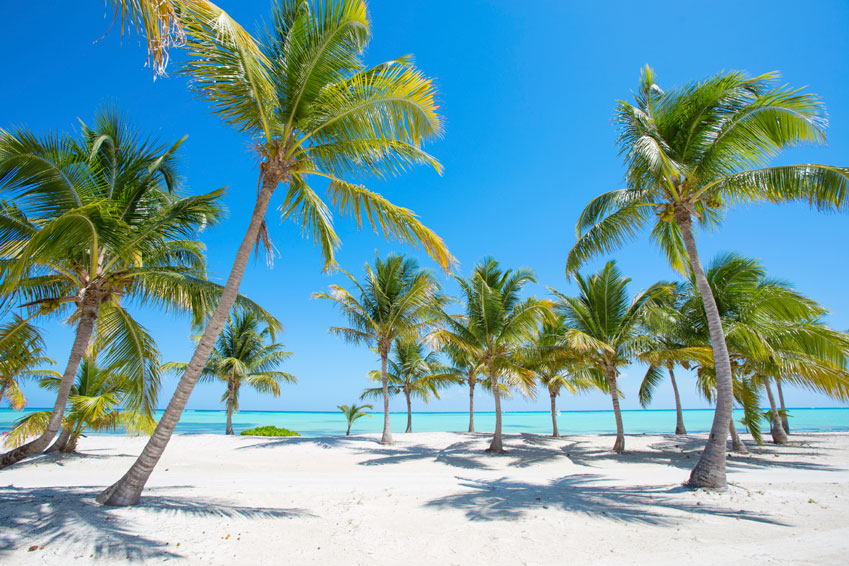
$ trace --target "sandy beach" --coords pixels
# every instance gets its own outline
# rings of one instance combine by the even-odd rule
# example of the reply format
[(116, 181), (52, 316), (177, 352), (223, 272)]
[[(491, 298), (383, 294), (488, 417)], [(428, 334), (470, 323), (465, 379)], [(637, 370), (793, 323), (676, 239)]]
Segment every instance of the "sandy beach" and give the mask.
[(556, 439), (538, 435), (506, 435), (507, 455), (485, 455), (489, 434), (419, 433), (396, 435), (396, 446), (382, 447), (374, 436), (275, 439), (213, 435), (175, 435), (149, 484), (139, 507), (105, 508), (94, 503), (95, 494), (122, 474), (142, 447), (145, 439), (105, 436), (82, 438), (79, 455), (43, 455), (0, 472), (0, 563), (9, 564), (125, 563), (228, 564), (504, 564), (743, 563), (844, 564), (849, 546), (849, 433), (793, 434), (791, 445), (752, 447), (752, 454), (729, 459), (729, 489), (722, 494), (681, 488), (704, 440), (701, 436), (646, 435), (628, 436), (628, 454), (617, 456), (609, 452), (612, 437), (587, 435)]

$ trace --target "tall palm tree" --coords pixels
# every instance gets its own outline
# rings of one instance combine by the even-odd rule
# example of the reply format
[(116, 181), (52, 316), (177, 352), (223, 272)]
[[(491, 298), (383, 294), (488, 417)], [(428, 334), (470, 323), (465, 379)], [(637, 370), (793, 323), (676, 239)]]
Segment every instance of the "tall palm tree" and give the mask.
[(525, 269), (503, 271), (494, 258), (484, 258), (475, 268), (469, 280), (454, 276), (461, 289), (464, 312), (461, 316), (443, 316), (441, 327), (435, 328), (429, 336), (429, 342), (440, 349), (449, 345), (461, 351), (487, 375), (495, 402), (496, 420), (493, 438), (487, 452), (504, 453), (502, 435), (501, 389), (505, 385), (517, 386), (530, 395), (533, 389), (533, 371), (527, 367), (520, 355), (520, 350), (533, 336), (539, 324), (552, 316), (549, 301), (533, 298), (521, 299), (520, 292), (527, 284), (535, 281), (533, 272)]
[[(243, 385), (250, 387), (261, 393), (269, 393), (276, 397), (280, 396), (280, 383), (294, 383), (298, 380), (293, 375), (274, 369), (293, 354), (283, 350), (283, 345), (275, 342), (274, 328), (265, 325), (258, 315), (251, 312), (237, 312), (232, 314), (218, 339), (201, 377), (205, 382), (222, 381), (227, 385), (221, 401), (226, 403), (226, 423), (225, 434), (233, 435), (232, 419), (234, 411), (238, 411), (240, 390)], [(172, 362), (162, 366), (165, 371), (184, 372), (188, 364), (179, 362)]]
[(592, 367), (597, 376), (605, 380), (612, 402), (617, 430), (613, 451), (620, 454), (625, 451), (624, 429), (619, 402), (618, 378), (621, 368), (628, 365), (644, 348), (646, 340), (642, 325), (642, 318), (650, 301), (668, 290), (664, 284), (658, 283), (629, 300), (627, 289), (630, 278), (624, 278), (612, 260), (606, 264), (599, 272), (586, 278), (579, 273), (574, 274), (579, 290), (579, 296), (569, 297), (551, 288), (556, 298), (556, 309), (563, 318), (567, 329), (564, 335), (566, 341), (575, 351), (580, 353), (584, 363)]
[(191, 197), (180, 197), (175, 153), (181, 142), (166, 147), (140, 137), (117, 112), (107, 109), (99, 113), (92, 128), (83, 125), (79, 138), (54, 133), (40, 138), (26, 131), (0, 132), (0, 195), (9, 195), (15, 200), (0, 202), (0, 299), (8, 306), (19, 300), (29, 317), (69, 315), (68, 322), (76, 325), (75, 337), (48, 426), (40, 437), (1, 456), (0, 469), (44, 449), (58, 430), (77, 368), (93, 336), (107, 345), (105, 362), (110, 365), (122, 360), (128, 371), (143, 371), (150, 382), (159, 382), (158, 362), (147, 357), (144, 344), (152, 340), (124, 306), (128, 300), (174, 312), (190, 312), (196, 321), (211, 309), (222, 288), (205, 280), (204, 246), (195, 239), (203, 227), (219, 219), (218, 191)]
[(739, 72), (730, 72), (664, 92), (656, 82), (654, 72), (646, 66), (634, 104), (620, 101), (617, 111), (620, 152), (625, 158), (627, 188), (604, 193), (591, 201), (577, 222), (578, 241), (567, 258), (567, 273), (571, 273), (592, 256), (611, 251), (637, 235), (642, 227), (653, 222), (651, 236), (677, 270), (684, 271), (688, 263), (696, 278), (708, 318), (717, 376), (717, 404), (708, 443), (690, 476), (689, 485), (697, 487), (724, 488), (726, 484), (725, 463), (727, 437), (732, 407), (732, 372), (720, 317), (699, 259), (693, 226), (694, 220), (704, 229), (716, 227), (723, 213), (732, 203), (802, 201), (821, 208), (846, 207), (849, 184), (849, 169), (824, 165), (810, 164), (762, 167), (783, 148), (803, 142), (823, 142), (825, 122), (823, 105), (814, 95), (776, 85), (775, 72), (751, 78)]
[(441, 171), (438, 161), (421, 149), (421, 144), (441, 133), (441, 120), (435, 103), (433, 83), (413, 67), (411, 58), (405, 56), (368, 69), (360, 59), (371, 35), (364, 0), (284, 0), (274, 6), (267, 36), (258, 43), (226, 13), (207, 3), (185, 5), (179, 15), (186, 38), (187, 61), (180, 71), (191, 78), (190, 87), (211, 103), (215, 113), (238, 131), (252, 136), (260, 163), (255, 207), (217, 308), (211, 316), (197, 348), (151, 440), (126, 475), (98, 497), (100, 502), (111, 505), (134, 505), (163, 452), (234, 303), (246, 264), (257, 242), (268, 242), (264, 221), (270, 199), (280, 183), (287, 186), (282, 215), (301, 223), (320, 245), (327, 269), (334, 266), (334, 251), (339, 243), (327, 205), (307, 182), (311, 176), (327, 181), (331, 203), (344, 215), (352, 215), (360, 226), (365, 215), (372, 227), (413, 245), (421, 245), (445, 270), (455, 261), (437, 235), (425, 227), (410, 210), (396, 206), (380, 195), (344, 179), (370, 174), (383, 178), (403, 172), (414, 165), (427, 164)]
[[(93, 355), (87, 355), (82, 361), (70, 394), (70, 408), (63, 420), (63, 431), (67, 431), (55, 445), (57, 450), (66, 453), (75, 451), (79, 438), (87, 431), (106, 431), (124, 427), (129, 434), (149, 434), (155, 426), (155, 421), (149, 407), (139, 406), (132, 402), (134, 390), (140, 387), (151, 387), (150, 383), (134, 383), (141, 375), (130, 376), (113, 369), (98, 366)], [(13, 447), (20, 445), (29, 437), (41, 435), (50, 420), (51, 411), (38, 411), (25, 416), (15, 423), (7, 436), (6, 445)], [(60, 386), (61, 376), (44, 376), (39, 384), (45, 388), (55, 390)]]
[[(406, 340), (396, 339), (393, 348), (394, 356), (389, 359), (387, 375), (388, 391), (390, 396), (401, 394), (405, 396), (407, 411), (407, 422), (406, 433), (412, 433), (412, 411), (411, 402), (414, 397), (427, 402), (432, 394), (438, 399), (440, 389), (457, 382), (455, 376), (449, 372), (447, 367), (439, 361), (436, 352), (426, 352), (424, 345), (417, 340)], [(383, 387), (365, 389), (360, 399), (382, 397)], [(368, 373), (370, 379), (381, 382), (383, 378), (382, 372), (374, 370)]]
[(333, 301), (349, 321), (352, 327), (330, 327), (331, 332), (354, 344), (367, 345), (375, 349), (381, 360), (380, 375), (384, 409), (384, 427), (380, 444), (393, 444), (389, 415), (389, 355), (392, 344), (397, 340), (408, 342), (417, 340), (427, 326), (433, 322), (436, 311), (444, 301), (438, 283), (430, 272), (421, 269), (415, 260), (401, 255), (390, 254), (384, 261), (376, 257), (374, 268), (366, 264), (364, 283), (360, 283), (350, 274), (345, 272), (356, 289), (355, 294), (338, 285), (331, 285), (329, 293), (315, 293), (312, 297)]
[(364, 409), (372, 410), (373, 406), (369, 404), (359, 405), (354, 404), (350, 405), (338, 405), (337, 408), (345, 415), (347, 423), (346, 436), (350, 436), (350, 433), (353, 423), (364, 416), (371, 417), (372, 415), (364, 411)]
[(25, 406), (27, 401), (20, 387), (20, 382), (30, 380), (60, 376), (57, 372), (43, 367), (56, 364), (52, 359), (44, 355), (44, 341), (39, 329), (18, 315), (12, 315), (11, 319), (0, 326), (0, 403), (7, 399), (11, 408), (18, 410)]

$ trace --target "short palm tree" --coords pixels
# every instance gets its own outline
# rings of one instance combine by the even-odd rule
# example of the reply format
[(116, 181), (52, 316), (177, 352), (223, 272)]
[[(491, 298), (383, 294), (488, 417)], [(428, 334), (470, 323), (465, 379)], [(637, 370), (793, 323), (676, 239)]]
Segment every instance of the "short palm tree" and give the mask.
[(56, 377), (60, 375), (56, 372), (43, 367), (56, 364), (52, 359), (44, 355), (44, 341), (39, 329), (18, 315), (13, 315), (10, 320), (0, 326), (0, 404), (5, 398), (12, 409), (19, 410), (25, 406), (27, 401), (20, 387), (21, 382), (49, 377)]
[(469, 421), (468, 432), (472, 433), (475, 432), (475, 425), (474, 421), (475, 407), (474, 403), (476, 386), (480, 383), (482, 387), (486, 387), (489, 382), (483, 377), (481, 364), (463, 350), (453, 346), (450, 343), (443, 347), (443, 352), (451, 359), (452, 365), (447, 369), (456, 383), (468, 385), (469, 391)]
[(430, 333), (428, 341), (438, 349), (450, 346), (459, 350), (487, 376), (495, 403), (496, 420), (493, 438), (488, 451), (496, 453), (504, 452), (502, 437), (501, 390), (503, 385), (517, 386), (529, 394), (533, 391), (533, 371), (526, 366), (519, 351), (533, 336), (539, 324), (552, 316), (549, 301), (533, 298), (521, 299), (520, 292), (528, 283), (535, 282), (533, 272), (525, 269), (503, 271), (494, 258), (484, 258), (475, 268), (470, 279), (454, 276), (461, 289), (464, 312), (461, 316), (443, 315), (441, 325)]
[(641, 352), (646, 340), (642, 325), (642, 317), (650, 301), (668, 289), (664, 284), (657, 284), (629, 299), (627, 288), (630, 279), (623, 276), (612, 260), (606, 264), (598, 273), (585, 277), (578, 273), (574, 274), (579, 290), (579, 296), (571, 297), (552, 289), (556, 299), (556, 309), (563, 318), (566, 326), (563, 341), (582, 357), (582, 362), (592, 368), (599, 378), (603, 379), (611, 396), (617, 431), (613, 452), (620, 453), (625, 451), (624, 429), (619, 402), (619, 393), (617, 381), (621, 368), (628, 365)]
[(108, 109), (99, 113), (92, 128), (83, 125), (79, 138), (56, 133), (39, 138), (27, 131), (0, 132), (0, 193), (14, 198), (0, 205), (0, 297), (7, 305), (19, 301), (30, 317), (69, 315), (68, 322), (76, 325), (75, 337), (48, 427), (40, 437), (1, 456), (0, 469), (44, 449), (58, 431), (76, 370), (93, 336), (107, 346), (103, 351), (107, 365), (122, 361), (130, 372), (143, 370), (151, 384), (159, 381), (158, 363), (146, 356), (145, 344), (152, 341), (123, 305), (129, 300), (170, 311), (190, 312), (197, 321), (212, 307), (222, 288), (205, 280), (204, 246), (195, 239), (202, 228), (219, 217), (218, 191), (194, 197), (178, 197), (179, 178), (175, 166), (175, 153), (181, 142), (166, 147), (141, 138), (116, 111)]
[(725, 463), (727, 437), (732, 407), (732, 371), (719, 315), (698, 256), (693, 225), (694, 220), (704, 228), (715, 227), (728, 207), (735, 203), (797, 201), (809, 202), (819, 208), (844, 207), (849, 186), (849, 169), (816, 164), (761, 167), (783, 148), (803, 142), (824, 141), (824, 107), (814, 95), (776, 85), (776, 73), (751, 78), (739, 72), (728, 72), (669, 91), (662, 91), (651, 68), (645, 67), (635, 103), (620, 102), (617, 111), (620, 151), (626, 163), (626, 188), (598, 195), (584, 210), (577, 223), (578, 241), (567, 258), (567, 273), (571, 273), (596, 254), (610, 252), (637, 235), (643, 225), (653, 224), (651, 236), (677, 270), (686, 271), (687, 264), (695, 275), (709, 322), (711, 342), (716, 362), (717, 400), (713, 424), (706, 447), (688, 481), (694, 487), (724, 488), (726, 484)]
[(384, 260), (376, 258), (374, 268), (366, 264), (364, 282), (360, 283), (350, 274), (346, 273), (356, 290), (354, 294), (339, 285), (331, 285), (329, 293), (316, 293), (312, 297), (333, 301), (349, 321), (352, 327), (331, 327), (330, 332), (354, 344), (367, 345), (375, 349), (381, 361), (380, 371), (384, 409), (384, 426), (381, 444), (393, 444), (389, 416), (389, 356), (392, 345), (396, 340), (415, 341), (433, 320), (437, 310), (443, 302), (439, 285), (431, 273), (420, 268), (414, 259), (392, 254)]
[[(412, 433), (412, 398), (417, 398), (425, 402), (429, 401), (431, 394), (438, 399), (440, 389), (456, 382), (456, 379), (446, 366), (439, 361), (436, 352), (426, 352), (424, 345), (416, 340), (396, 340), (393, 347), (394, 356), (389, 359), (387, 372), (388, 390), (390, 396), (403, 394), (406, 400), (407, 414), (407, 422), (406, 433)], [(384, 394), (382, 387), (365, 389), (360, 399), (379, 398)], [(371, 379), (382, 383), (383, 376), (380, 371), (374, 370), (368, 373)]]
[(326, 181), (331, 204), (344, 215), (352, 215), (359, 226), (365, 216), (372, 227), (413, 245), (420, 245), (446, 270), (455, 261), (439, 237), (423, 225), (410, 210), (391, 204), (386, 198), (346, 179), (370, 175), (386, 178), (423, 163), (440, 171), (439, 162), (420, 148), (422, 143), (442, 133), (433, 83), (413, 67), (411, 57), (402, 57), (368, 68), (361, 59), (371, 35), (365, 0), (284, 0), (274, 5), (267, 36), (259, 43), (226, 13), (208, 3), (183, 3), (179, 13), (188, 59), (180, 71), (191, 78), (190, 86), (211, 103), (215, 113), (237, 130), (252, 137), (259, 160), (259, 185), (253, 213), (233, 264), (222, 298), (206, 327), (194, 355), (151, 440), (127, 474), (98, 498), (108, 505), (134, 505), (165, 448), (233, 305), (248, 260), (257, 242), (268, 242), (265, 217), (272, 195), (281, 183), (286, 186), (282, 217), (298, 221), (320, 246), (328, 269), (334, 265), (334, 251), (340, 242), (332, 226), (330, 208), (307, 182), (311, 177)]
[(364, 416), (371, 417), (372, 415), (366, 412), (365, 409), (373, 410), (373, 406), (369, 404), (359, 405), (354, 404), (350, 405), (338, 405), (337, 408), (345, 415), (347, 423), (346, 436), (350, 436), (350, 433), (353, 423)]
[[(156, 425), (150, 409), (133, 405), (132, 400), (135, 390), (140, 386), (145, 387), (143, 383), (134, 383), (141, 375), (132, 376), (107, 368), (98, 366), (94, 358), (86, 356), (80, 365), (69, 399), (70, 407), (62, 422), (63, 433), (55, 446), (56, 450), (67, 453), (75, 452), (79, 438), (87, 431), (108, 431), (123, 428), (130, 434), (149, 434)], [(50, 421), (51, 411), (39, 411), (27, 415), (14, 424), (6, 439), (6, 445), (12, 447), (19, 446), (29, 437), (41, 435)], [(62, 376), (44, 376), (39, 384), (45, 388), (55, 390), (60, 386)], [(130, 406), (121, 407), (129, 402)]]
[[(200, 379), (208, 382), (221, 381), (227, 385), (221, 401), (226, 403), (226, 423), (225, 434), (233, 435), (232, 419), (234, 411), (239, 411), (239, 393), (243, 385), (262, 393), (268, 393), (277, 398), (280, 394), (280, 384), (285, 383), (294, 383), (298, 380), (292, 375), (275, 369), (293, 354), (283, 350), (283, 345), (274, 342), (275, 336), (274, 329), (264, 324), (260, 317), (251, 312), (237, 312), (233, 314), (219, 337)], [(185, 372), (187, 363), (171, 362), (163, 366), (164, 371)]]

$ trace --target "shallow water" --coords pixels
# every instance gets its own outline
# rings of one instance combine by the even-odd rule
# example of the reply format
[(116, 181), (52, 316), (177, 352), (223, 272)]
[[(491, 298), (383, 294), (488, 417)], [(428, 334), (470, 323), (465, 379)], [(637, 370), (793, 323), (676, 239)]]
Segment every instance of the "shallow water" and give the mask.
[[(326, 436), (344, 434), (346, 425), (342, 412), (307, 412), (241, 411), (233, 416), (233, 425), (236, 433), (255, 426), (272, 425), (285, 427), (307, 436)], [(789, 409), (791, 430), (806, 431), (849, 431), (849, 408)], [(605, 433), (615, 432), (615, 424), (612, 411), (562, 411), (557, 419), (560, 434)], [(627, 410), (622, 412), (626, 433), (667, 433), (675, 430), (675, 410)], [(415, 412), (413, 416), (413, 431), (418, 432), (441, 432), (466, 431), (468, 427), (468, 412)], [(224, 433), (226, 412), (218, 410), (186, 410), (177, 427), (177, 433)], [(549, 412), (507, 412), (502, 415), (504, 433), (537, 433), (546, 434), (551, 432), (551, 417)], [(707, 432), (712, 424), (713, 409), (684, 410), (684, 419), (688, 432)], [(352, 433), (380, 432), (382, 428), (382, 414), (375, 413), (373, 418), (366, 417), (359, 419), (352, 428)], [(17, 419), (38, 409), (19, 411), (0, 409), (0, 432), (8, 431)], [(493, 431), (495, 416), (493, 412), (475, 412), (475, 423), (477, 432)], [(392, 432), (403, 432), (406, 428), (406, 413), (391, 413)], [(742, 411), (736, 410), (735, 419), (742, 418)]]

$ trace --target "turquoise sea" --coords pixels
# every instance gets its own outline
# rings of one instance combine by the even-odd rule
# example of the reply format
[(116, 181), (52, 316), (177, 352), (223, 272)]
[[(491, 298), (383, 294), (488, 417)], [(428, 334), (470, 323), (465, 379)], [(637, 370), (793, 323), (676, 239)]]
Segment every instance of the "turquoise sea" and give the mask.
[[(346, 426), (342, 412), (306, 412), (240, 411), (233, 416), (235, 432), (258, 426), (273, 425), (288, 428), (306, 436), (327, 436), (344, 434)], [(789, 410), (791, 431), (849, 431), (849, 408), (797, 408)], [(612, 411), (562, 411), (557, 419), (560, 434), (615, 433), (615, 424)], [(675, 429), (675, 410), (625, 410), (623, 416), (626, 433), (668, 433)], [(468, 412), (417, 412), (412, 414), (414, 432), (466, 431), (468, 427)], [(225, 412), (218, 410), (186, 410), (176, 430), (180, 433), (225, 433)], [(535, 433), (546, 434), (551, 432), (550, 412), (505, 412), (503, 416), (504, 433)], [(713, 409), (683, 411), (688, 432), (708, 432), (712, 421)], [(372, 418), (364, 417), (354, 424), (352, 434), (382, 431), (382, 413), (375, 413)], [(22, 416), (37, 409), (18, 411), (0, 408), (0, 432), (5, 432)], [(480, 432), (492, 431), (494, 426), (494, 412), (475, 412), (476, 430)], [(406, 427), (406, 413), (391, 413), (391, 424), (394, 432), (403, 432)], [(742, 417), (742, 411), (735, 411), (735, 419)]]

